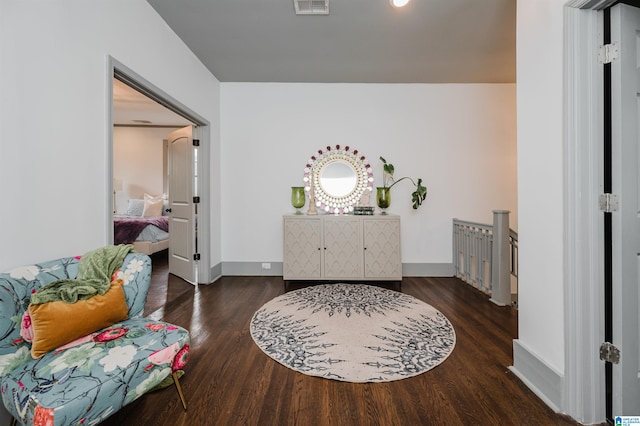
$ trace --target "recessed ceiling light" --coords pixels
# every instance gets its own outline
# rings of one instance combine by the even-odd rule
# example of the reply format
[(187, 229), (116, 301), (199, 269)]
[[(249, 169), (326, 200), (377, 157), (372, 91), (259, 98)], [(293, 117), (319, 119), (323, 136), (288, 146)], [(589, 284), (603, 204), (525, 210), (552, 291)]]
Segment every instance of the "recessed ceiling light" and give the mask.
[(135, 119), (131, 121), (140, 124), (152, 124), (152, 122), (148, 120), (136, 119)]
[(410, 0), (389, 0), (392, 6), (397, 8), (402, 7), (408, 4)]

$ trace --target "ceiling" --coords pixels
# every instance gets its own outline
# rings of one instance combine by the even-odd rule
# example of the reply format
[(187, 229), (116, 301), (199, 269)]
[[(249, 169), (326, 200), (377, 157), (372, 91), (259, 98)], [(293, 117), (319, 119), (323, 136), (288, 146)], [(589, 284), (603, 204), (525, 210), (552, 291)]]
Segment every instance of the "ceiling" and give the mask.
[[(516, 0), (412, 0), (404, 9), (393, 9), (387, 0), (330, 0), (329, 16), (296, 16), (292, 0), (147, 0), (220, 82), (407, 83), (515, 83), (515, 34)], [(190, 122), (114, 78), (114, 124), (142, 126), (186, 126)]]
[(113, 79), (113, 124), (123, 126), (168, 126), (177, 127), (189, 125), (191, 122), (135, 90), (117, 79)]
[(388, 0), (330, 0), (329, 16), (295, 15), (293, 0), (147, 0), (150, 4), (220, 82), (407, 83), (514, 83), (516, 76), (515, 64), (516, 28), (516, 0), (413, 0), (401, 10), (391, 7)]

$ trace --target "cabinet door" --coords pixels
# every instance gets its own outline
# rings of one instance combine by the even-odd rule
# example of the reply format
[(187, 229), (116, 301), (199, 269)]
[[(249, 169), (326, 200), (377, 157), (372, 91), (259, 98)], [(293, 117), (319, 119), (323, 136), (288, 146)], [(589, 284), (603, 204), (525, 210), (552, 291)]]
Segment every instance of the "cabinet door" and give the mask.
[(362, 227), (360, 219), (356, 217), (346, 217), (325, 217), (324, 224), (324, 277), (328, 279), (336, 279), (359, 278), (363, 278), (363, 260)]
[(285, 280), (290, 279), (308, 279), (321, 277), (321, 220), (317, 218), (310, 219), (306, 218), (296, 218), (286, 217), (284, 220), (284, 241), (283, 264), (283, 277)]
[(364, 249), (365, 277), (369, 278), (402, 279), (402, 269), (400, 247), (400, 220), (395, 218), (387, 219), (364, 219)]

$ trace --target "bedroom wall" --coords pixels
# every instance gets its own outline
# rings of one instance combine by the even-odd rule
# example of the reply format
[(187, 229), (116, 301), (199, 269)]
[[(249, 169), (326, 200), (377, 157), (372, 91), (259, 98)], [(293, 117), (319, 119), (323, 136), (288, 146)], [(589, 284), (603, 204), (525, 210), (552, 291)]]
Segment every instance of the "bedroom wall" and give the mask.
[(282, 262), (282, 214), (291, 213), (290, 187), (302, 184), (303, 168), (308, 158), (319, 149), (329, 145), (348, 145), (359, 150), (372, 162), (377, 183), (381, 183), (382, 169), (378, 157), (383, 156), (396, 167), (396, 177), (422, 177), (429, 191), (426, 201), (418, 211), (411, 208), (411, 183), (402, 182), (392, 189), (392, 204), (389, 212), (402, 215), (402, 262), (420, 275), (451, 275), (452, 249), (452, 217), (491, 224), (493, 209), (512, 210), (512, 228), (517, 229), (515, 84), (439, 85), (221, 83), (222, 177), (223, 264), (228, 272), (245, 272), (249, 269), (258, 274), (273, 272), (260, 270), (260, 262)]
[(220, 262), (219, 231), (219, 83), (158, 15), (145, 0), (69, 0), (62, 3), (41, 0), (25, 2), (3, 0), (0, 4), (0, 194), (4, 206), (14, 206), (0, 210), (0, 270), (62, 256), (81, 254), (109, 241), (109, 203), (112, 196), (109, 190), (108, 136), (109, 92), (108, 58), (111, 56), (210, 122), (211, 159), (212, 266)]
[(127, 209), (127, 200), (131, 198), (143, 199), (144, 193), (156, 196), (161, 195), (164, 191), (164, 160), (163, 155), (164, 143), (169, 133), (178, 128), (134, 127), (119, 127), (114, 127), (113, 136), (113, 177), (122, 181), (123, 186), (122, 191), (116, 191), (117, 209), (118, 214), (124, 214)]

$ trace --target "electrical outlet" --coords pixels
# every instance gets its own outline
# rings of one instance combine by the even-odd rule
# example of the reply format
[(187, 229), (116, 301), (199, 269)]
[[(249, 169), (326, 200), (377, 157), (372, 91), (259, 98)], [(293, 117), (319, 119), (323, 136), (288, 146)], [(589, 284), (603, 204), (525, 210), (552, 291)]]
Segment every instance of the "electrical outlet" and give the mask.
[(271, 269), (271, 263), (262, 263), (262, 269), (267, 270)]

